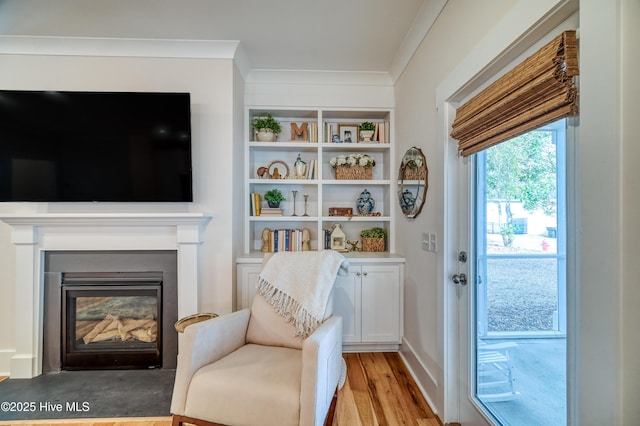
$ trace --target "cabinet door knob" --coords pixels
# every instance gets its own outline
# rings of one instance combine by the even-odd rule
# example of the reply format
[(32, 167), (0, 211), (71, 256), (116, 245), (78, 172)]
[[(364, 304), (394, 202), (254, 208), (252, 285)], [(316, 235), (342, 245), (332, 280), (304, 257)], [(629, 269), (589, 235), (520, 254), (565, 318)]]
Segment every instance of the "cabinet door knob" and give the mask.
[(366, 272), (363, 272), (363, 275), (366, 275), (364, 276), (368, 275), (368, 272), (364, 271)]
[(358, 272), (357, 271), (356, 276), (360, 276), (361, 274), (362, 273)]

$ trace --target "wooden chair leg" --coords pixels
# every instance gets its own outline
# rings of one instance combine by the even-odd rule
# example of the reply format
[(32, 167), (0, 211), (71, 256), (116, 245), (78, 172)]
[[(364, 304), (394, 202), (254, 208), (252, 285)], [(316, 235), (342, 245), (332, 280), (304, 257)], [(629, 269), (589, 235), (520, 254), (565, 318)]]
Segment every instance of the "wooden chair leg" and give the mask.
[(183, 426), (184, 422), (198, 426), (226, 426), (221, 424), (202, 420), (193, 418), (186, 416), (176, 415), (172, 415), (172, 426)]
[(324, 426), (332, 426), (337, 406), (338, 389), (336, 389), (332, 398), (332, 399), (324, 424)]

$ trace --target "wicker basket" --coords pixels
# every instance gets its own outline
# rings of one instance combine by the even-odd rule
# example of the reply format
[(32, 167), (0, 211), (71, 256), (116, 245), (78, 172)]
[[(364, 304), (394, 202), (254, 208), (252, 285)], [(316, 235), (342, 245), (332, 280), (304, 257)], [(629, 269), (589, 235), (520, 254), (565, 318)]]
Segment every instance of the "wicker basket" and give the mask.
[(366, 168), (358, 165), (354, 166), (336, 166), (336, 179), (349, 180), (371, 180), (373, 173), (373, 168), (371, 167)]
[(362, 237), (362, 252), (383, 252), (385, 247), (385, 238), (374, 238)]
[(422, 166), (418, 168), (414, 168), (406, 167), (404, 170), (404, 174), (403, 178), (406, 180), (426, 180), (427, 174), (426, 166), (422, 164)]

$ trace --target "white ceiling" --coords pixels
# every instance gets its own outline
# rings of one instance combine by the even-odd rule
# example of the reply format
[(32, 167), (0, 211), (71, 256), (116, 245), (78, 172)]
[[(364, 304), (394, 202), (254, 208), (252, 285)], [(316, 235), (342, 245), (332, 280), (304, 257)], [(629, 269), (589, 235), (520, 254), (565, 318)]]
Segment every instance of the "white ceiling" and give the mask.
[(407, 62), (447, 0), (154, 0), (0, 0), (0, 36), (39, 36), (97, 38), (206, 40), (238, 40), (251, 69), (381, 72), (397, 73)]

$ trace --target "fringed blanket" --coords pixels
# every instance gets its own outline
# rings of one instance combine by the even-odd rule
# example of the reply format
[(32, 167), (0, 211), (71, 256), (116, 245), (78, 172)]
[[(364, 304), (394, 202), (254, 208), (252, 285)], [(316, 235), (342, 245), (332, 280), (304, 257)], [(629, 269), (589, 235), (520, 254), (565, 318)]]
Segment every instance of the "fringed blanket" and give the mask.
[(296, 331), (295, 337), (306, 338), (319, 326), (324, 316), (336, 275), (347, 275), (349, 264), (340, 253), (330, 250), (321, 251), (285, 252), (275, 253), (264, 266), (258, 278), (257, 291), (273, 306), (277, 313), (288, 321), (293, 323)]

